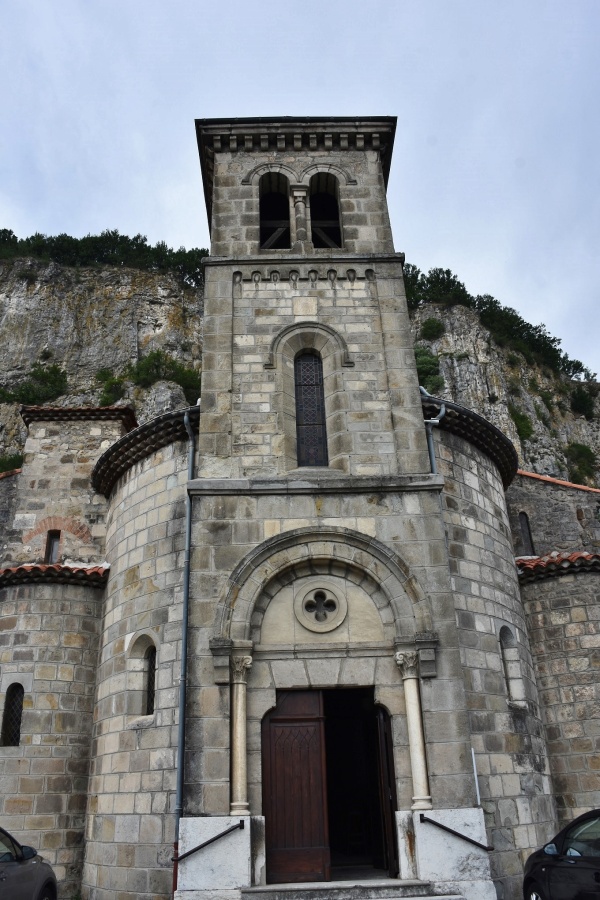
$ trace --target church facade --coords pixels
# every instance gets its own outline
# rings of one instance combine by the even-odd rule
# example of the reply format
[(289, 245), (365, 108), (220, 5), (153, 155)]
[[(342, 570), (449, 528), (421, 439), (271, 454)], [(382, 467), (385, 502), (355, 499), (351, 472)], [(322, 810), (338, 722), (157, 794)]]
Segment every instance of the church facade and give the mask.
[(518, 471), (516, 452), (507, 437), (474, 411), (431, 397), (419, 388), (403, 283), (403, 255), (394, 251), (385, 195), (397, 122), (392, 117), (199, 120), (196, 127), (211, 234), (211, 255), (206, 259), (201, 406), (167, 413), (137, 428), (130, 408), (23, 408), (29, 432), (23, 469), (0, 480), (9, 526), (0, 576), (0, 674), (2, 825), (41, 849), (57, 867), (65, 898), (78, 891), (89, 900), (177, 897), (181, 900), (269, 897), (269, 885), (355, 884), (378, 877), (383, 895), (401, 880), (404, 897), (440, 893), (469, 898), (520, 897), (523, 859), (571, 816), (600, 804), (598, 492)]

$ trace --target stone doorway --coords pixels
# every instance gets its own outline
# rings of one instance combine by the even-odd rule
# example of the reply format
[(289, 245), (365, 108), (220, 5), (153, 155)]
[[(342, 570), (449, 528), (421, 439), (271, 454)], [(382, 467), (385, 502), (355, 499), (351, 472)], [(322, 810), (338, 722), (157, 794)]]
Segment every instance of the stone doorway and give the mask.
[(332, 690), (277, 691), (277, 706), (264, 717), (262, 726), (263, 806), (266, 832), (267, 882), (278, 883), (339, 880), (378, 873), (396, 878), (398, 871), (394, 811), (397, 807), (393, 769), (390, 720), (384, 709), (375, 705), (373, 687)]

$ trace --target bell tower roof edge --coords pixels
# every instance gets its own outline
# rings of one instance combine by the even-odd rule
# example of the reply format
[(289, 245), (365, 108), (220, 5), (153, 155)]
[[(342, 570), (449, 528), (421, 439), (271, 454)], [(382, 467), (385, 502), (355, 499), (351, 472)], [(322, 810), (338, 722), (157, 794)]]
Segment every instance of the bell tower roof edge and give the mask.
[(222, 151), (233, 152), (284, 152), (288, 149), (299, 150), (304, 147), (313, 150), (375, 150), (379, 152), (385, 185), (387, 187), (397, 120), (395, 116), (337, 117), (283, 117), (222, 118), (196, 119), (195, 123), (206, 205), (210, 228), (212, 217), (212, 212), (215, 154)]

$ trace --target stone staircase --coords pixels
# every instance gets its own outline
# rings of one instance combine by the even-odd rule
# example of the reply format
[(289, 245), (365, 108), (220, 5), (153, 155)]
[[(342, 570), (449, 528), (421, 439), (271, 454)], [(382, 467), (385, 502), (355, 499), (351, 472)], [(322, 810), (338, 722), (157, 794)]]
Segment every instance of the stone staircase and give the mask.
[(439, 894), (436, 889), (435, 895), (433, 883), (414, 880), (377, 879), (347, 881), (315, 882), (300, 884), (277, 884), (241, 889), (241, 900), (404, 900), (404, 898), (420, 898), (426, 900), (464, 900), (460, 894)]

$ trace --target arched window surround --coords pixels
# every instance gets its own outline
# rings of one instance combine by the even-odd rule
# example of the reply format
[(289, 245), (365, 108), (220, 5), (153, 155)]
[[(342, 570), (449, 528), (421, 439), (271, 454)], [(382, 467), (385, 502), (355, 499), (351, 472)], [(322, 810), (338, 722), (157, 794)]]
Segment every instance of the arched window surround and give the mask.
[(312, 351), (320, 356), (323, 367), (323, 383), (329, 468), (349, 473), (349, 458), (351, 446), (351, 436), (348, 431), (346, 418), (348, 403), (348, 395), (344, 388), (344, 368), (355, 365), (350, 358), (343, 338), (333, 329), (315, 322), (301, 322), (283, 329), (273, 340), (269, 357), (264, 367), (276, 369), (276, 394), (274, 398), (283, 439), (283, 451), (279, 457), (281, 474), (298, 469), (296, 415), (295, 358), (302, 351)]
[(519, 649), (513, 630), (506, 625), (502, 625), (498, 636), (508, 703), (520, 706), (526, 706), (525, 684), (522, 675), (522, 666)]
[(154, 716), (157, 708), (156, 699), (156, 691), (158, 679), (158, 665), (159, 651), (157, 635), (148, 630), (132, 635), (128, 643), (127, 656), (127, 683), (126, 714), (131, 717), (141, 717), (151, 720)]

